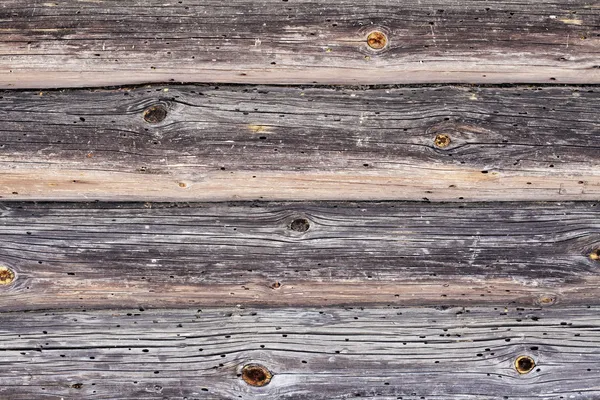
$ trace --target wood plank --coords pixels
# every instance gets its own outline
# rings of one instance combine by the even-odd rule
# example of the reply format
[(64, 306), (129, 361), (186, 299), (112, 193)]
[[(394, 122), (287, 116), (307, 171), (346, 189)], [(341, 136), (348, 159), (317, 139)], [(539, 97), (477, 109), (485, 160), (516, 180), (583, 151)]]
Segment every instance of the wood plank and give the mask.
[(0, 169), (0, 196), (12, 200), (123, 200), (152, 201), (309, 200), (423, 200), (440, 201), (549, 200), (597, 200), (600, 196), (600, 163), (598, 139), (600, 132), (600, 92), (594, 87), (438, 87), (326, 88), (231, 86), (155, 86), (127, 89), (0, 93)]
[[(326, 2), (269, 0), (261, 2), (246, 0), (165, 2), (161, 0), (101, 1), (64, 0), (59, 2), (36, 0), (3, 0), (0, 6), (0, 88), (35, 88), (118, 85), (169, 81), (298, 84), (358, 84), (463, 82), (478, 83), (534, 82), (549, 83), (600, 83), (600, 15), (597, 3), (586, 0), (535, 0), (449, 1), (435, 0), (330, 1)], [(369, 35), (374, 32), (386, 35), (385, 43), (380, 39), (369, 41)]]
[(242, 305), (297, 306), (351, 304), (435, 305), (512, 304), (560, 304), (600, 305), (600, 219), (597, 203), (467, 203), (463, 205), (385, 202), (381, 203), (263, 203), (215, 204), (3, 203), (0, 224), (0, 263), (17, 275), (10, 285), (0, 285), (0, 311), (62, 308), (168, 307)]
[[(598, 382), (600, 359), (600, 322), (597, 308), (460, 308), (438, 309), (390, 307), (386, 308), (254, 309), (146, 310), (80, 312), (0, 313), (0, 397), (14, 399), (134, 398), (140, 399), (341, 399), (351, 398), (465, 400), (518, 399), (561, 399), (591, 400), (600, 397)], [(243, 367), (249, 364), (264, 366), (272, 373), (272, 380), (263, 387), (251, 387), (240, 378)], [(514, 366), (515, 359), (523, 355), (531, 357), (536, 365), (530, 373), (519, 375)]]

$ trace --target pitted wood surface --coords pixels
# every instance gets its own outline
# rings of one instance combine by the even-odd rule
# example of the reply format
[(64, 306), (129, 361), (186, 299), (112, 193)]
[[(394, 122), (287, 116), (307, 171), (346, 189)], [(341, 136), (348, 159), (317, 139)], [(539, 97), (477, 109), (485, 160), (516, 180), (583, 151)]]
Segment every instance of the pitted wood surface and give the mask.
[(423, 200), (439, 201), (556, 200), (596, 200), (600, 198), (599, 93), (596, 87), (436, 87), (330, 88), (246, 86), (153, 86), (134, 89), (8, 92), (0, 93), (0, 169), (0, 197), (10, 200), (197, 201), (268, 200)]
[[(592, 400), (600, 396), (597, 380), (600, 373), (600, 326), (597, 307), (518, 308), (500, 305), (496, 307), (404, 308), (344, 308), (270, 309), (256, 308), (165, 310), (130, 309), (124, 311), (0, 313), (0, 397), (14, 399), (240, 399), (432, 399), (436, 400), (559, 399)], [(245, 383), (240, 375), (247, 364), (261, 365), (274, 375), (266, 386), (254, 387)], [(513, 363), (520, 356), (529, 356), (536, 364), (531, 372), (520, 375)]]
[(600, 276), (600, 221), (597, 203), (477, 203), (455, 204), (345, 202), (341, 203), (237, 203), (227, 204), (91, 203), (3, 203), (0, 222), (0, 264), (13, 270), (16, 276), (12, 284), (0, 286), (0, 307), (3, 311), (59, 308), (164, 307), (239, 305), (300, 306), (344, 304), (444, 305), (505, 304), (598, 304)]
[[(227, 82), (231, 83), (320, 84), (477, 83), (600, 83), (600, 39), (598, 3), (586, 0), (528, 0), (461, 1), (421, 0), (346, 1), (270, 0), (259, 2), (246, 0), (220, 1), (102, 0), (90, 1), (2, 0), (0, 9), (0, 88), (82, 87), (164, 82)], [(371, 32), (379, 32), (387, 37), (373, 41), (367, 43)]]

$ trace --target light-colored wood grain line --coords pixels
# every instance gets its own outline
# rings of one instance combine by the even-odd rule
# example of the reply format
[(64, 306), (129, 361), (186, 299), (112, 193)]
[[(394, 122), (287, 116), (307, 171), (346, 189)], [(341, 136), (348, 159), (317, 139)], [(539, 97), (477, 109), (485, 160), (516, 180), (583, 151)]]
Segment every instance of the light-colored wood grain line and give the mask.
[[(307, 0), (288, 1), (270, 0), (260, 3), (247, 0), (168, 2), (153, 0), (120, 2), (66, 0), (55, 2), (4, 0), (1, 6), (5, 21), (0, 28), (0, 88), (34, 88), (99, 86), (167, 82), (207, 82), (293, 84), (385, 84), (412, 83), (600, 83), (600, 58), (598, 53), (600, 17), (596, 7), (586, 0), (562, 0), (551, 3), (541, 0), (527, 2), (496, 0), (484, 3), (474, 0), (451, 2), (438, 0), (397, 2), (393, 0), (314, 3)], [(384, 39), (369, 45), (368, 36), (375, 32)]]

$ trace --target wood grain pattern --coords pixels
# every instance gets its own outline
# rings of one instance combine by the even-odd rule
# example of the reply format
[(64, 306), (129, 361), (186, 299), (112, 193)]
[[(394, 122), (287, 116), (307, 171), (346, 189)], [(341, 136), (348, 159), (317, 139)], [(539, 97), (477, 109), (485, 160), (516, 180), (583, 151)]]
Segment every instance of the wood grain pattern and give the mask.
[[(60, 308), (147, 307), (175, 307), (250, 304), (276, 306), (287, 305), (382, 304), (413, 305), (519, 304), (554, 303), (586, 305), (599, 304), (600, 262), (597, 257), (600, 244), (600, 220), (597, 203), (469, 203), (462, 205), (415, 203), (343, 203), (137, 204), (3, 203), (0, 224), (0, 264), (11, 268), (17, 275), (12, 285), (0, 285), (0, 311)], [(291, 229), (296, 219), (304, 219), (309, 226), (306, 232)]]
[[(524, 82), (600, 83), (600, 16), (598, 3), (586, 0), (528, 0), (459, 1), (427, 0), (340, 1), (314, 2), (307, 0), (270, 0), (259, 2), (249, 0), (219, 1), (104, 0), (90, 1), (3, 0), (0, 9), (0, 88), (34, 88), (118, 85), (168, 81), (297, 84), (358, 84), (455, 82), (488, 83)], [(387, 47), (374, 51), (367, 44), (367, 37), (373, 30), (388, 34)]]
[[(388, 399), (483, 400), (500, 399), (593, 400), (600, 396), (597, 380), (600, 373), (600, 326), (597, 308), (453, 308), (441, 309), (388, 307), (345, 309), (257, 309), (129, 310), (123, 311), (0, 313), (0, 397), (14, 399), (275, 399)], [(272, 381), (264, 387), (250, 387), (240, 377), (241, 368), (248, 364), (260, 364), (273, 373)], [(537, 365), (532, 372), (520, 376), (514, 368), (514, 360), (521, 355), (531, 356)]]
[[(0, 169), (0, 196), (9, 200), (204, 201), (259, 200), (424, 200), (439, 201), (550, 200), (597, 200), (600, 196), (599, 118), (599, 93), (596, 87), (468, 87), (298, 88), (254, 86), (155, 86), (130, 89), (0, 93)], [(145, 110), (163, 107), (166, 115), (151, 115), (144, 120)], [(451, 142), (446, 148), (434, 144), (439, 135), (447, 135)]]

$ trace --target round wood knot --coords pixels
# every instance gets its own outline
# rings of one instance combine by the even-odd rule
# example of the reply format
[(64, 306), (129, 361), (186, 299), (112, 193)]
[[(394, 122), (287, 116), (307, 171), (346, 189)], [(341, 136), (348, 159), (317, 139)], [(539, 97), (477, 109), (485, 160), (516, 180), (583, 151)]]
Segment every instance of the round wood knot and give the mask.
[(526, 374), (530, 372), (534, 369), (536, 365), (534, 359), (529, 356), (519, 356), (515, 361), (515, 367), (518, 373), (521, 374)]
[(4, 266), (0, 266), (0, 285), (9, 285), (14, 281), (15, 277), (15, 273), (10, 269)]
[(556, 303), (556, 296), (552, 295), (550, 295), (544, 294), (546, 295), (541, 295), (538, 299), (538, 304), (543, 305), (552, 305)]
[(449, 135), (445, 134), (439, 134), (435, 137), (434, 142), (435, 146), (439, 148), (443, 148), (448, 147), (451, 143), (451, 139)]
[(375, 31), (370, 33), (367, 37), (367, 43), (370, 48), (377, 50), (384, 49), (382, 48), (386, 47), (387, 43), (388, 42), (387, 37), (383, 32), (379, 31)]
[(248, 385), (257, 387), (261, 387), (266, 385), (270, 382), (272, 378), (272, 374), (268, 369), (263, 366), (255, 364), (250, 364), (243, 367), (242, 372), (242, 378)]
[(164, 121), (167, 115), (167, 110), (165, 106), (161, 105), (155, 105), (147, 108), (144, 112), (143, 116), (145, 121), (151, 124), (156, 124)]
[(301, 233), (308, 231), (310, 227), (310, 224), (308, 220), (304, 218), (298, 218), (294, 220), (293, 220), (290, 225), (290, 229), (297, 232), (303, 232)]
[(600, 260), (600, 249), (595, 249), (589, 254), (589, 258), (592, 260), (596, 261)]

